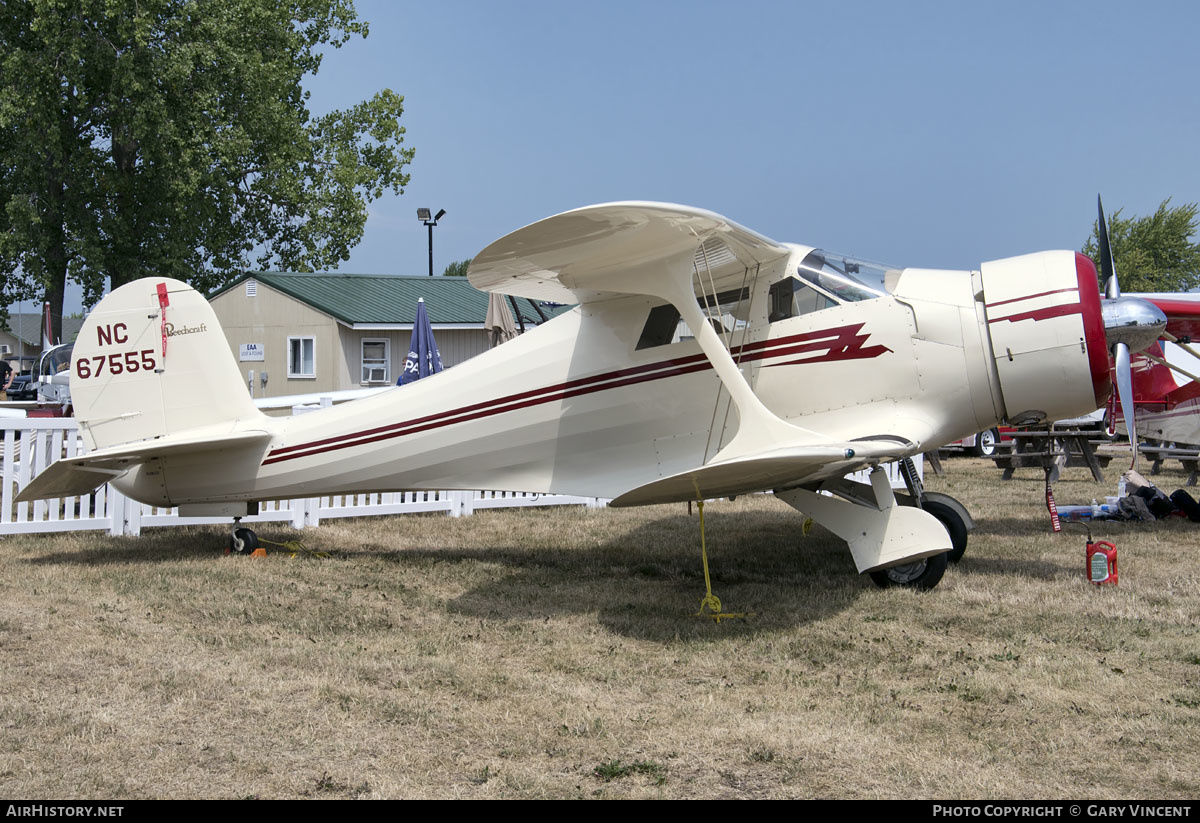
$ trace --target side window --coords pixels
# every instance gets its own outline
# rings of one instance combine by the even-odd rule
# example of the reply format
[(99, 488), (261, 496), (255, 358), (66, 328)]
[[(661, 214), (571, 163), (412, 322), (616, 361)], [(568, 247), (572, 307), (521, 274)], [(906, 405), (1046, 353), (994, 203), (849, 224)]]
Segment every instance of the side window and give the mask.
[(365, 339), (361, 343), (362, 384), (383, 383), (388, 383), (389, 345), (389, 340)]
[[(698, 297), (698, 302), (716, 332), (725, 339), (731, 334), (740, 332), (746, 327), (750, 296), (748, 288), (730, 290), (709, 296), (707, 300)], [(636, 346), (637, 350), (667, 345), (680, 340), (692, 339), (695, 335), (681, 319), (679, 311), (671, 304), (654, 307), (650, 312)]]
[(668, 304), (655, 307), (651, 310), (646, 324), (637, 343), (636, 350), (650, 348), (669, 344), (674, 341), (680, 318), (678, 310), (673, 306)]
[(834, 305), (830, 299), (793, 277), (787, 277), (771, 286), (769, 292), (769, 322), (774, 322), (824, 309)]
[(315, 378), (315, 337), (288, 337), (288, 378)]

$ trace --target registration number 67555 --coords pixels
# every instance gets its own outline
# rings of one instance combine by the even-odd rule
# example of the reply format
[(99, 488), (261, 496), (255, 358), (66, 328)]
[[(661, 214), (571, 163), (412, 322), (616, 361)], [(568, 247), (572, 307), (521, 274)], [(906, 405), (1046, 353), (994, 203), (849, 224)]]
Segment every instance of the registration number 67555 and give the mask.
[(154, 348), (140, 350), (78, 358), (75, 362), (75, 373), (79, 379), (88, 379), (109, 375), (113, 376), (135, 373), (139, 371), (153, 371), (157, 366)]

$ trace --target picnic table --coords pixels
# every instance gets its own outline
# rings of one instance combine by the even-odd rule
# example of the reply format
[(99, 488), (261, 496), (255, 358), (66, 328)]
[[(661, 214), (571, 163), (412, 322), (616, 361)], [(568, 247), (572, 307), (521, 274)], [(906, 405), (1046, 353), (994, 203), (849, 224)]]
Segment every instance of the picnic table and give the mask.
[(1200, 472), (1200, 449), (1189, 445), (1177, 446), (1176, 444), (1148, 441), (1139, 447), (1140, 453), (1153, 462), (1149, 474), (1156, 475), (1161, 473), (1163, 462), (1168, 459), (1178, 459), (1189, 474), (1186, 486), (1195, 486)]
[(997, 451), (993, 459), (997, 466), (1003, 469), (1002, 480), (1010, 480), (1017, 468), (1034, 467), (1051, 470), (1050, 481), (1056, 481), (1063, 467), (1087, 467), (1096, 482), (1104, 482), (1103, 469), (1111, 461), (1111, 455), (1098, 453), (1097, 447), (1110, 442), (1095, 430), (1075, 427), (1057, 428), (1052, 425), (1044, 427), (1026, 427), (1009, 433), (1010, 440), (997, 444)]

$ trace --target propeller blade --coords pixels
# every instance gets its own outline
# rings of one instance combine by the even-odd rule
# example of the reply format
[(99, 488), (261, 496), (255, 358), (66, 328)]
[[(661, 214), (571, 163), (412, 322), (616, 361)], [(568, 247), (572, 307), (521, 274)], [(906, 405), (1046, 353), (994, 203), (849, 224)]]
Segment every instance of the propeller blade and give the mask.
[(1138, 438), (1135, 420), (1134, 397), (1132, 388), (1130, 347), (1124, 343), (1117, 343), (1114, 347), (1116, 378), (1119, 398), (1129, 437), (1133, 450), (1133, 459), (1131, 467), (1136, 470), (1138, 461)]
[(1098, 194), (1097, 200), (1098, 206), (1098, 226), (1097, 231), (1098, 235), (1101, 272), (1105, 285), (1106, 296), (1110, 299), (1120, 298), (1120, 288), (1117, 280), (1105, 216), (1100, 195)]

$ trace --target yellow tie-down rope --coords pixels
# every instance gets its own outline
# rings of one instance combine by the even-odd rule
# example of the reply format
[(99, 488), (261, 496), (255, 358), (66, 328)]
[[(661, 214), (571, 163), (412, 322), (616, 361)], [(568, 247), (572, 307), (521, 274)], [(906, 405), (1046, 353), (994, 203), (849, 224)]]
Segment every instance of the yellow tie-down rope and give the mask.
[(301, 555), (316, 558), (328, 558), (332, 556), (329, 553), (321, 551), (315, 551), (306, 547), (300, 540), (293, 540), (280, 543), (264, 539), (260, 537), (259, 540), (260, 544), (265, 544), (278, 547), (289, 553), (291, 558)]
[[(718, 623), (723, 619), (752, 617), (753, 613), (724, 613), (720, 599), (712, 593), (712, 589), (707, 558), (704, 521), (704, 502), (700, 497), (699, 489), (697, 487), (697, 503), (699, 512), (703, 567), (706, 586), (706, 596), (701, 600), (700, 609), (695, 616), (712, 618)], [(704, 612), (707, 607), (711, 611), (708, 613)]]

